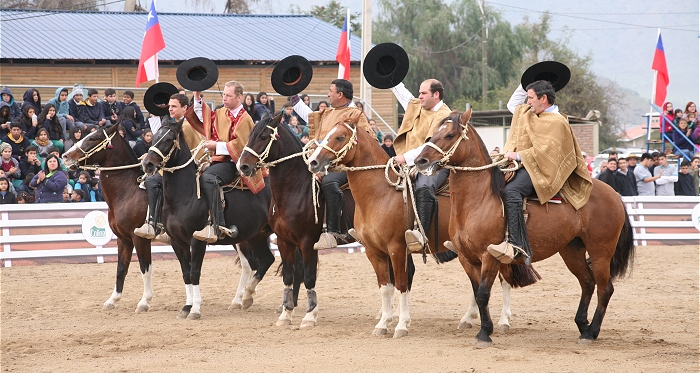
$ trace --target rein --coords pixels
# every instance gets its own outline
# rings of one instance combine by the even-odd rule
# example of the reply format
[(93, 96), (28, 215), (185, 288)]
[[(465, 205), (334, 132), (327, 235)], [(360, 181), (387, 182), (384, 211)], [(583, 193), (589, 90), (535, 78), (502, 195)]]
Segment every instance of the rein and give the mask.
[(110, 136), (107, 135), (104, 129), (102, 131), (105, 136), (105, 139), (93, 148), (87, 151), (84, 150), (80, 147), (76, 147), (85, 155), (74, 162), (79, 163), (82, 161), (86, 161), (84, 165), (78, 165), (77, 167), (82, 170), (101, 171), (106, 171), (128, 169), (133, 168), (140, 167), (140, 163), (133, 164), (129, 165), (109, 167), (102, 167), (98, 165), (87, 165), (87, 161), (90, 157), (99, 152), (103, 150), (112, 146), (111, 143), (112, 138), (116, 135), (116, 132)]

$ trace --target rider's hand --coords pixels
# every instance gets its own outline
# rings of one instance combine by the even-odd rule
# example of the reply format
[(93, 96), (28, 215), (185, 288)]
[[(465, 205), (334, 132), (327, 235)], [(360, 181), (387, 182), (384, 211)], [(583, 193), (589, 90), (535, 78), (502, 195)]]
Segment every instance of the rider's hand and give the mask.
[(204, 145), (207, 149), (211, 151), (215, 151), (216, 150), (216, 146), (217, 142), (215, 141), (209, 140), (207, 141), (206, 141), (205, 145)]
[(518, 154), (517, 152), (516, 152), (509, 151), (505, 153), (504, 157), (510, 160), (517, 160)]
[(393, 158), (397, 164), (405, 164), (406, 162), (405, 157), (403, 155), (399, 155)]

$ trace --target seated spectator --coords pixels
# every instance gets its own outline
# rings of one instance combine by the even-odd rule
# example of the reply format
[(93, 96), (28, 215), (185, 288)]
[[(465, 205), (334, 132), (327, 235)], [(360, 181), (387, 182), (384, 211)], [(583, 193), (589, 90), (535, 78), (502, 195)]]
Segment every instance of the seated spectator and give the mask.
[(21, 173), (25, 177), (30, 174), (34, 174), (38, 173), (41, 169), (41, 162), (37, 156), (37, 148), (31, 145), (26, 148), (25, 155), (19, 162)]
[(679, 149), (674, 148), (674, 154), (679, 157), (686, 157), (690, 160), (695, 152), (695, 149), (693, 133), (688, 126), (686, 119), (680, 119), (678, 123), (678, 131), (674, 131), (672, 134), (672, 141)]
[(23, 179), (21, 183), (15, 188), (18, 193), (22, 191), (28, 192), (29, 194), (33, 196), (35, 192), (35, 188), (30, 186), (30, 182), (31, 182), (35, 175), (34, 173), (30, 173), (26, 175), (23, 175)]
[(48, 104), (52, 104), (56, 109), (56, 117), (57, 117), (62, 129), (62, 134), (61, 138), (65, 140), (66, 138), (66, 133), (70, 131), (74, 126), (74, 117), (70, 115), (70, 108), (68, 98), (68, 89), (64, 87), (59, 87), (56, 91), (56, 96), (48, 101)]
[(288, 125), (290, 124), (291, 116), (295, 116), (292, 103), (288, 101), (283, 106), (281, 123)]
[(75, 191), (79, 189), (83, 191), (85, 196), (89, 195), (90, 187), (89, 182), (92, 178), (89, 172), (82, 170), (84, 171), (80, 171), (77, 181), (75, 182), (73, 187)]
[(27, 106), (30, 106), (34, 108), (36, 113), (40, 113), (42, 109), (42, 105), (39, 91), (35, 88), (31, 88), (24, 93), (23, 98), (22, 109)]
[(252, 118), (255, 114), (255, 98), (252, 94), (248, 93), (247, 95), (246, 93), (244, 100), (242, 104), (244, 109), (251, 117)]
[(45, 162), (44, 168), (34, 177), (30, 183), (31, 186), (36, 188), (35, 197), (35, 203), (63, 202), (62, 193), (67, 183), (67, 176), (60, 168), (58, 157), (54, 154), (50, 154)]
[(22, 134), (29, 139), (33, 139), (36, 135), (37, 129), (42, 127), (38, 125), (38, 117), (33, 107), (28, 105), (28, 106), (23, 107), (21, 116), (15, 119), (15, 121), (10, 125), (18, 124), (22, 130)]
[(621, 189), (617, 179), (615, 176), (615, 172), (617, 171), (617, 159), (612, 157), (607, 160), (607, 168), (602, 172), (598, 175), (598, 179), (612, 187), (618, 194), (621, 194)]
[(78, 189), (73, 190), (70, 200), (72, 202), (85, 202), (85, 195), (83, 191), (84, 190)]
[(137, 103), (133, 101), (134, 97), (134, 92), (128, 90), (124, 92), (123, 101), (118, 103), (118, 110), (123, 111), (125, 107), (129, 106), (133, 108), (136, 114), (136, 122), (141, 130), (145, 129), (146, 125), (143, 113)]
[[(359, 101), (357, 101), (353, 104), (355, 104), (356, 108), (360, 110), (363, 114), (365, 113), (364, 111), (363, 104)], [(381, 143), (381, 140), (380, 141)]]
[(296, 115), (292, 115), (290, 119), (290, 122), (289, 127), (296, 136), (300, 138), (302, 133), (306, 131), (306, 127), (300, 125), (299, 122), (298, 118)]
[(53, 146), (57, 147), (60, 153), (63, 153), (65, 132), (58, 119), (56, 109), (51, 103), (47, 103), (44, 107), (38, 118), (38, 123), (42, 125), (44, 129), (48, 132), (48, 137)]
[(9, 180), (5, 177), (0, 177), (0, 204), (16, 204), (17, 202), (16, 195), (11, 192), (9, 188), (11, 184)]
[[(52, 146), (47, 150), (49, 156), (51, 155), (55, 155), (58, 159), (59, 164), (59, 168), (66, 173), (66, 176), (68, 174), (67, 169), (63, 163), (59, 152), (57, 148), (53, 146)], [(46, 158), (49, 158), (47, 157), (45, 158), (39, 157), (42, 158), (42, 169), (46, 168), (45, 167)]]
[(87, 125), (92, 125), (102, 127), (106, 125), (107, 120), (104, 116), (104, 111), (101, 104), (98, 101), (98, 91), (92, 88), (88, 90), (87, 98), (79, 103), (78, 110), (79, 121)]
[(31, 142), (31, 146), (36, 147), (39, 157), (43, 159), (47, 157), (49, 153), (50, 148), (54, 147), (53, 143), (50, 141), (49, 137), (48, 132), (45, 128), (41, 128), (38, 132), (37, 137)]
[(304, 102), (310, 109), (311, 107), (311, 103), (310, 98), (307, 94), (303, 94), (301, 95), (300, 96), (300, 100)]
[(15, 101), (14, 97), (11, 90), (7, 87), (3, 87), (0, 93), (2, 97), (2, 101), (6, 103), (10, 108), (10, 112), (11, 120), (13, 121), (21, 115), (21, 107), (19, 103)]
[[(17, 195), (18, 191), (14, 186), (12, 183), (10, 183), (9, 188), (10, 192), (11, 192), (16, 195)], [(7, 177), (5, 172), (1, 167), (0, 169), (0, 177), (8, 178)], [(32, 176), (33, 178), (33, 175)]]
[(63, 203), (69, 203), (71, 202), (71, 198), (72, 192), (68, 186), (68, 184), (64, 189), (62, 194), (63, 198)]
[(90, 180), (90, 188), (89, 193), (85, 197), (89, 196), (89, 201), (92, 202), (97, 202), (104, 201), (102, 194), (101, 186), (99, 178), (95, 177)]
[(692, 159), (689, 170), (689, 174), (693, 177), (695, 190), (695, 195), (700, 195), (700, 156), (696, 155)]
[(329, 104), (325, 101), (320, 101), (317, 105), (314, 111), (322, 111), (328, 108), (329, 106)]
[(305, 145), (310, 141), (310, 140), (308, 131), (304, 131), (301, 135), (300, 140), (304, 146)]
[(9, 134), (12, 121), (10, 113), (10, 106), (6, 103), (4, 101), (0, 101), (0, 138), (4, 137), (5, 135)]
[(22, 178), (21, 170), (19, 166), (19, 161), (13, 156), (12, 152), (12, 148), (9, 144), (5, 143), (0, 143), (0, 162), (2, 170), (5, 172), (5, 177), (12, 183), (16, 186), (21, 184)]
[(116, 92), (113, 88), (109, 88), (105, 90), (104, 97), (102, 104), (104, 112), (104, 117), (107, 119), (106, 126), (110, 126), (114, 125), (118, 123), (121, 112), (117, 103), (116, 98)]
[(69, 149), (74, 145), (82, 138), (82, 134), (83, 130), (79, 127), (78, 126), (74, 126), (71, 130), (68, 138), (64, 143), (65, 150)]
[(684, 113), (684, 116), (687, 120), (689, 114), (695, 114), (697, 117), (697, 113), (696, 104), (693, 102), (688, 102), (686, 105)]
[(687, 160), (683, 160), (680, 167), (680, 172), (678, 175), (678, 181), (674, 185), (674, 192), (676, 196), (695, 196), (699, 195), (695, 192), (695, 181), (693, 180), (693, 176), (689, 173), (690, 167), (690, 162)]
[(74, 125), (80, 127), (85, 132), (86, 125), (80, 120), (79, 105), (83, 98), (83, 90), (80, 88), (75, 88), (68, 96), (69, 114), (73, 119)]
[(674, 183), (678, 181), (678, 173), (675, 165), (668, 164), (666, 154), (660, 154), (658, 158), (659, 160), (659, 165), (654, 170), (654, 176), (660, 176), (656, 181), (656, 196), (674, 196)]
[(648, 153), (644, 153), (641, 157), (640, 163), (635, 167), (634, 172), (636, 180), (638, 193), (639, 196), (655, 196), (655, 186), (654, 182), (661, 177), (659, 176), (652, 176), (652, 175), (648, 167), (652, 165), (652, 156)]
[(376, 122), (374, 119), (370, 119), (368, 122), (370, 126), (370, 127), (374, 132), (375, 135), (377, 139), (380, 144), (383, 142), (383, 134), (378, 127)]
[(388, 134), (384, 135), (383, 140), (382, 147), (387, 154), (391, 157), (395, 157), (396, 153), (393, 144), (393, 137), (391, 134)]
[(2, 143), (10, 145), (12, 150), (12, 156), (19, 160), (23, 158), (26, 149), (30, 144), (29, 140), (23, 136), (21, 127), (17, 122), (13, 122), (11, 126), (11, 130), (9, 134), (2, 138)]
[(27, 192), (23, 191), (18, 193), (17, 198), (17, 203), (20, 204), (29, 204), (34, 203), (35, 198)]
[(634, 196), (638, 195), (635, 176), (632, 170), (628, 169), (628, 162), (626, 158), (618, 158), (618, 168), (615, 174), (615, 178), (617, 179), (618, 185), (621, 188), (619, 193), (623, 196)]
[(151, 146), (151, 141), (153, 135), (151, 129), (147, 129), (143, 132), (141, 140), (137, 141), (133, 148), (133, 149), (138, 159), (149, 151), (148, 150)]
[(124, 134), (125, 138), (129, 143), (132, 148), (135, 146), (137, 141), (140, 136), (142, 136), (143, 132), (140, 128), (136, 122), (136, 114), (134, 108), (130, 106), (126, 106), (123, 111), (119, 119), (120, 124), (124, 130)]
[(270, 97), (264, 92), (259, 92), (255, 105), (255, 112), (252, 120), (256, 123), (260, 120), (265, 113), (268, 113), (268, 115), (273, 116), (275, 112), (275, 107), (274, 100), (270, 95)]
[(688, 127), (693, 131), (697, 128), (697, 114), (695, 113), (688, 113), (686, 119), (688, 123)]

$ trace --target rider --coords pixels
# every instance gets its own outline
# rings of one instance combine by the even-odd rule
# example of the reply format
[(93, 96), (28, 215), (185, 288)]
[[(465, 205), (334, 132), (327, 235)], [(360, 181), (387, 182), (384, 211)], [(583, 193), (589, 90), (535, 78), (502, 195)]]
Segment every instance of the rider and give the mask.
[[(160, 223), (163, 203), (162, 174), (162, 170), (149, 176), (145, 179), (144, 184), (146, 188), (149, 204), (149, 212), (146, 223), (142, 226), (133, 230), (135, 235), (148, 239), (154, 239), (161, 242), (169, 243), (170, 239)], [(164, 117), (160, 120), (173, 121), (178, 122), (184, 120), (185, 113), (188, 109), (189, 100), (185, 94), (175, 94), (170, 97), (169, 104), (169, 117)], [(194, 149), (205, 137), (193, 129), (185, 119), (182, 126), (183, 135), (190, 149)]]
[(527, 85), (525, 89), (521, 85), (516, 89), (508, 103), (508, 108), (513, 114), (510, 132), (504, 148), (506, 159), (521, 161), (524, 167), (517, 170), (512, 180), (503, 189), (502, 194), (505, 210), (507, 229), (506, 239), (500, 244), (488, 245), (488, 251), (500, 261), (507, 264), (524, 255), (526, 264), (530, 264), (532, 254), (528, 240), (523, 211), (523, 198), (535, 193), (542, 205), (559, 192), (577, 210), (587, 203), (592, 187), (592, 182), (587, 170), (586, 164), (568, 121), (568, 117), (560, 113), (555, 101), (555, 89), (549, 81), (539, 80)]
[[(438, 80), (429, 79), (422, 82), (419, 88), (419, 95), (417, 99), (406, 89), (403, 83), (391, 88), (397, 99), (405, 109), (405, 114), (401, 126), (394, 142), (394, 148), (397, 155), (395, 159), (397, 163), (412, 166), (416, 158), (432, 135), (437, 129), (437, 125), (441, 120), (450, 115), (451, 111), (443, 101), (444, 87)], [(441, 169), (431, 176), (426, 176), (419, 172), (416, 177), (415, 199), (418, 218), (423, 228), (426, 232), (430, 226), (437, 203), (435, 192), (445, 181), (449, 174), (449, 170)], [(405, 232), (406, 243), (411, 252), (418, 252), (422, 251), (427, 239), (418, 229), (410, 229)]]
[[(357, 108), (352, 100), (353, 96), (353, 87), (350, 81), (342, 79), (332, 80), (327, 96), (330, 102), (331, 107), (321, 111), (313, 112), (297, 95), (290, 98), (296, 112), (301, 119), (308, 123), (309, 136), (311, 140), (321, 141), (333, 126), (337, 124), (343, 117), (361, 115), (356, 127), (373, 134), (364, 114)], [(341, 206), (344, 197), (340, 187), (348, 182), (346, 172), (331, 172), (323, 177), (321, 184), (326, 207), (326, 232), (322, 234), (318, 241), (314, 246), (315, 250), (334, 248), (341, 244), (349, 243), (349, 238), (340, 231)]]
[[(213, 113), (207, 104), (202, 104), (200, 92), (194, 92), (194, 105), (187, 110), (185, 115), (189, 123), (199, 132), (203, 134), (207, 140), (204, 146), (213, 154), (211, 166), (207, 168), (200, 177), (202, 192), (209, 208), (211, 223), (193, 234), (194, 238), (209, 243), (216, 242), (222, 232), (232, 237), (237, 236), (237, 226), (226, 227), (219, 188), (223, 185), (230, 183), (239, 175), (236, 164), (248, 140), (249, 135), (254, 125), (253, 120), (243, 107), (243, 85), (236, 81), (230, 81), (225, 84), (223, 92), (223, 106)], [(265, 185), (262, 173), (258, 172), (254, 177), (241, 176), (244, 182), (253, 193), (257, 193), (263, 189)]]

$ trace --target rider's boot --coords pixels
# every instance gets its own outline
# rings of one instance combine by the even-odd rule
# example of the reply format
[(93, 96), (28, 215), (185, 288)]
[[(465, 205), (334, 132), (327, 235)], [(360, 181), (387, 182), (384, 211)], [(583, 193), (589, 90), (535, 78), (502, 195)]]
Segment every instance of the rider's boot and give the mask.
[(134, 229), (134, 234), (138, 236), (146, 239), (153, 240), (156, 236), (156, 232), (154, 226), (153, 220), (154, 219), (150, 218), (140, 227)]
[(529, 243), (523, 211), (523, 200), (520, 192), (504, 192), (504, 203), (508, 235), (505, 241), (497, 245), (489, 245), (487, 249), (489, 253), (506, 265), (518, 260), (523, 255), (525, 264), (530, 265), (532, 258), (532, 254)]
[(345, 234), (341, 233), (340, 225), (341, 211), (341, 206), (343, 195), (338, 185), (330, 184), (329, 186), (323, 189), (326, 211), (326, 232), (322, 233), (318, 242), (313, 245), (315, 250), (336, 248), (340, 245), (349, 243), (350, 239)]
[(192, 234), (195, 239), (209, 243), (213, 243), (217, 241), (222, 233), (235, 238), (238, 234), (237, 226), (226, 227), (219, 187), (219, 182), (217, 177), (216, 182), (211, 183), (206, 181), (202, 183), (202, 193), (205, 200), (209, 202), (209, 207), (211, 220), (211, 224), (206, 226), (201, 230), (196, 231)]
[(148, 217), (145, 223), (141, 227), (134, 229), (134, 234), (147, 239), (152, 240), (156, 237), (156, 225), (160, 217), (160, 208), (162, 205), (162, 189), (149, 183), (145, 182), (148, 201)]
[[(427, 187), (416, 189), (415, 194), (416, 207), (419, 220), (423, 228), (427, 232), (430, 227), (437, 200), (431, 188)], [(427, 241), (427, 237), (422, 234), (418, 229), (414, 229), (410, 230), (406, 230), (405, 235), (406, 243), (410, 252), (415, 253), (421, 252), (424, 246)]]

